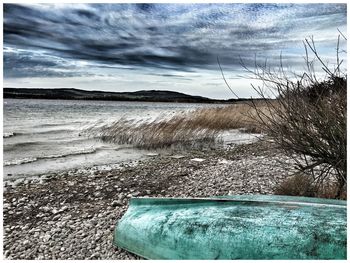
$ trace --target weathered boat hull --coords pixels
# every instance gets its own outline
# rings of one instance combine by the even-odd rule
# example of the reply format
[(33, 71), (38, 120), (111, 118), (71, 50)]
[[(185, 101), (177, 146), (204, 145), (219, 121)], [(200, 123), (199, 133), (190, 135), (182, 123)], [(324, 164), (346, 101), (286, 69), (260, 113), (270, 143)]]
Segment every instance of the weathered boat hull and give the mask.
[(346, 246), (347, 242), (346, 229), (346, 201), (306, 198), (275, 196), (229, 196), (225, 197), (201, 199), (133, 198), (126, 213), (117, 224), (115, 231), (114, 244), (131, 252), (149, 259), (346, 259)]

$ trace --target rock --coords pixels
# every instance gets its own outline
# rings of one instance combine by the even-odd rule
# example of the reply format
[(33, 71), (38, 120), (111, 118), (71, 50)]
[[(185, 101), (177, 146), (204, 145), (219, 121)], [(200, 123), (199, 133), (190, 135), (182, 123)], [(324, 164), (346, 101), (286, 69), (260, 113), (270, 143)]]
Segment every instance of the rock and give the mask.
[(56, 221), (62, 216), (58, 214), (56, 215), (51, 219), (54, 221)]
[(91, 259), (96, 258), (97, 258), (101, 255), (99, 253), (95, 253), (90, 256)]
[(55, 208), (51, 210), (51, 213), (55, 215), (61, 212), (62, 211), (60, 211)]
[(68, 206), (63, 206), (60, 210), (61, 212), (65, 212), (64, 211), (68, 210)]
[(219, 160), (218, 163), (219, 164), (230, 164), (233, 162), (225, 159), (221, 159), (223, 160)]
[(146, 156), (152, 157), (157, 156), (160, 154), (158, 153), (147, 153)]
[(111, 204), (113, 207), (122, 206), (123, 206), (123, 203), (122, 202), (118, 200), (114, 200)]
[(23, 241), (22, 245), (25, 247), (29, 245), (30, 243), (30, 241), (28, 240), (24, 240), (26, 241)]
[(184, 155), (173, 155), (171, 156), (170, 157), (170, 158), (177, 159), (181, 159), (185, 157)]
[(98, 192), (94, 192), (93, 195), (95, 197), (100, 197), (101, 196), (101, 192), (97, 191)]
[(27, 224), (28, 225), (24, 225), (22, 228), (23, 232), (25, 230), (27, 230), (29, 229), (29, 225)]
[(205, 161), (205, 159), (199, 158), (194, 158), (190, 160), (196, 162), (201, 162)]
[(51, 236), (52, 235), (46, 234), (43, 236), (41, 236), (41, 240), (42, 238), (44, 242), (48, 242), (50, 240)]
[(50, 207), (44, 206), (42, 207), (40, 207), (39, 210), (41, 210), (45, 212), (48, 212), (52, 209)]

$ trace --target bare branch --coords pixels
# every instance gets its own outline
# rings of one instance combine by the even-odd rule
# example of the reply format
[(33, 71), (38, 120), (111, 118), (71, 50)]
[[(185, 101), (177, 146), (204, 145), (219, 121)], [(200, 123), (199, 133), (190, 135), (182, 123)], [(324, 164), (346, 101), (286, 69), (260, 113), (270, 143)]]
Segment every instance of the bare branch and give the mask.
[(228, 83), (224, 75), (219, 59), (218, 55), (217, 57), (217, 61), (222, 75), (224, 81), (226, 85), (234, 96), (239, 99), (239, 97), (232, 89)]
[[(280, 57), (280, 67), (277, 71), (270, 69), (266, 64), (260, 65), (255, 60), (255, 70), (250, 69), (244, 66), (247, 72), (251, 74), (253, 79), (261, 81), (261, 86), (252, 86), (259, 96), (265, 103), (266, 108), (259, 107), (253, 101), (252, 106), (255, 112), (255, 119), (269, 136), (293, 159), (298, 169), (303, 173), (311, 175), (316, 189), (332, 178), (336, 178), (339, 187), (338, 192), (338, 198), (347, 181), (346, 172), (346, 111), (347, 105), (346, 101), (347, 77), (346, 72), (342, 68), (343, 61), (340, 56), (340, 35), (338, 39), (336, 50), (336, 67), (333, 72), (322, 59), (316, 48), (315, 42), (312, 37), (304, 41), (306, 72), (299, 75), (294, 73), (295, 80), (290, 78), (283, 68), (282, 53)], [(315, 74), (314, 63), (319, 63), (326, 74), (325, 78), (321, 79)], [(271, 100), (270, 92), (275, 95), (275, 99)], [(316, 58), (310, 60), (310, 54)]]

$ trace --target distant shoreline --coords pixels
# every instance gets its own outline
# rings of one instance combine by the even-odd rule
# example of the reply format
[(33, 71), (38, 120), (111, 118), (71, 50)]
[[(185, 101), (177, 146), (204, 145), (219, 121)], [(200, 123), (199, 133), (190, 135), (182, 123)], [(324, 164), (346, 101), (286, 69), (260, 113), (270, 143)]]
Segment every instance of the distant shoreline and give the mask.
[(115, 92), (93, 91), (89, 91), (77, 89), (49, 89), (41, 88), (43, 89), (20, 88), (3, 88), (3, 98), (20, 99), (39, 99), (62, 100), (85, 100), (108, 101), (122, 101), (145, 102), (157, 102), (180, 103), (197, 103), (220, 104), (230, 104), (239, 102), (255, 100), (256, 101), (262, 99), (253, 98), (231, 99), (224, 100), (214, 99), (198, 96), (194, 96), (182, 93), (172, 91), (150, 90), (145, 90), (133, 92)]

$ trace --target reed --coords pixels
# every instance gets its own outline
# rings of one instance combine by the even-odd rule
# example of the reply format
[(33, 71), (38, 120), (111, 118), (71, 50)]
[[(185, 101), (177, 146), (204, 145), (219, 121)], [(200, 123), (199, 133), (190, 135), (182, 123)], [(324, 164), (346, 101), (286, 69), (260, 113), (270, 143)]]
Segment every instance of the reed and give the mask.
[(121, 144), (130, 144), (136, 147), (150, 149), (179, 146), (184, 147), (196, 147), (211, 146), (220, 141), (219, 136), (222, 131), (234, 129), (240, 129), (246, 132), (252, 132), (256, 133), (261, 132), (258, 124), (254, 119), (254, 111), (256, 110), (246, 103), (240, 103), (222, 107), (208, 108), (197, 109), (186, 113), (182, 112), (169, 118), (158, 118), (150, 122), (144, 121), (128, 120), (123, 118), (109, 125), (105, 125), (96, 129), (89, 129), (91, 133), (105, 141)]

